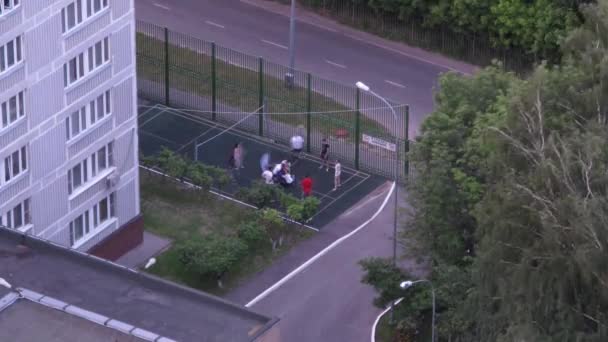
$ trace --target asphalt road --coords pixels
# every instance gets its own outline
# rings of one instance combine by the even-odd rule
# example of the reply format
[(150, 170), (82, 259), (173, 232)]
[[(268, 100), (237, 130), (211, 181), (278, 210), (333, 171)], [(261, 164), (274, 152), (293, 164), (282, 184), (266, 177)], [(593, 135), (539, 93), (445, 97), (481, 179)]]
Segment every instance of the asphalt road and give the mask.
[[(405, 53), (393, 43), (373, 38), (369, 35), (346, 29), (327, 20), (327, 25), (320, 25), (316, 22), (298, 22), (296, 37), (296, 68), (345, 84), (353, 85), (358, 81), (363, 81), (380, 94), (394, 101), (409, 104), (411, 109), (410, 133), (414, 133), (424, 116), (433, 110), (433, 90), (437, 83), (438, 76), (452, 68), (452, 63), (435, 62), (436, 56), (419, 51), (413, 54)], [(136, 0), (136, 18), (164, 26), (176, 31), (210, 41), (214, 41), (220, 45), (279, 63), (288, 65), (288, 43), (289, 21), (287, 17), (238, 0)], [(385, 49), (377, 46), (388, 46), (393, 48)], [(307, 17), (302, 13), (301, 18)]]

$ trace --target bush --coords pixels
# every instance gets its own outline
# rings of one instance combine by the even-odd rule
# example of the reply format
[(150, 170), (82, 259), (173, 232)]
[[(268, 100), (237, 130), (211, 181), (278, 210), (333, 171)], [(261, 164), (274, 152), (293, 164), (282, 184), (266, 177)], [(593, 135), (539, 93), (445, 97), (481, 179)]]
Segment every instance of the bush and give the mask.
[(223, 169), (218, 167), (205, 165), (206, 168), (208, 173), (213, 179), (216, 185), (221, 189), (222, 189), (231, 182), (231, 178), (227, 171)]
[(303, 209), (303, 220), (306, 221), (310, 220), (317, 212), (320, 204), (320, 200), (318, 198), (311, 196), (304, 198), (301, 203), (302, 203)]
[(302, 222), (304, 219), (304, 207), (302, 203), (297, 202), (292, 204), (287, 207), (287, 215), (293, 220), (297, 222)]
[(238, 228), (238, 236), (247, 246), (250, 252), (254, 251), (259, 249), (265, 245), (269, 242), (269, 237), (265, 227), (258, 223), (259, 222), (246, 222), (242, 224)]
[(179, 260), (185, 267), (201, 277), (214, 277), (217, 281), (220, 288), (223, 286), (221, 280), (224, 274), (228, 272), (235, 267), (246, 253), (247, 249), (246, 245), (241, 239), (234, 237), (228, 237), (213, 233), (204, 237), (191, 239), (185, 241), (177, 245), (176, 249)]
[(281, 190), (274, 186), (268, 185), (256, 180), (248, 189), (242, 188), (238, 190), (236, 196), (242, 200), (259, 208), (267, 208), (275, 206), (278, 198), (280, 197)]
[(202, 188), (202, 190), (209, 190), (212, 184), (213, 180), (211, 176), (208, 173), (205, 166), (197, 162), (196, 162), (189, 165), (188, 169), (187, 176), (193, 184), (198, 186)]
[(278, 199), (282, 208), (284, 208), (284, 210), (287, 210), (291, 205), (299, 203), (299, 199), (292, 195), (286, 192), (281, 191), (278, 196)]
[(259, 212), (259, 217), (258, 221), (266, 230), (272, 242), (273, 250), (276, 250), (276, 248), (281, 246), (283, 241), (283, 236), (285, 229), (285, 223), (281, 215), (277, 210), (273, 209), (264, 209)]

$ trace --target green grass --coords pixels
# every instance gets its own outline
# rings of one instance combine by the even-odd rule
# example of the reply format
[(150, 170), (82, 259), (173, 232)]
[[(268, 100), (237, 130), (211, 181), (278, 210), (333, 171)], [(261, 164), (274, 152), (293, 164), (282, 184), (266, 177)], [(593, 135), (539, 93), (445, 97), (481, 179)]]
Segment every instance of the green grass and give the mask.
[[(307, 112), (308, 94), (307, 88), (301, 87), (286, 88), (283, 78), (275, 78), (267, 73), (274, 70), (274, 75), (282, 75), (288, 70), (278, 65), (264, 62), (265, 74), (261, 81), (259, 72), (224, 62), (216, 58), (216, 95), (217, 102), (245, 111), (253, 111), (259, 107), (260, 91), (260, 84), (263, 84), (263, 94), (267, 101), (267, 113), (279, 113)], [(169, 44), (169, 52), (170, 70), (169, 81), (171, 88), (188, 92), (210, 100), (206, 106), (210, 108), (212, 93), (212, 69), (211, 44), (191, 39), (185, 39), (185, 42), (180, 40), (180, 46)], [(327, 135), (333, 135), (337, 129), (347, 129), (351, 138), (355, 136), (356, 112), (327, 96), (310, 91), (311, 112), (338, 111), (349, 111), (340, 113), (324, 114), (311, 114), (311, 129)], [(163, 41), (138, 33), (137, 38), (138, 77), (164, 84), (164, 53), (165, 45)], [(380, 123), (360, 114), (361, 132), (388, 137), (390, 134)], [(235, 63), (242, 65), (257, 66), (259, 63), (257, 58), (219, 47), (215, 54), (225, 56), (231, 55)], [(271, 120), (293, 126), (306, 126), (307, 114), (289, 115), (270, 115)], [(354, 100), (356, 90), (336, 83), (313, 78), (313, 88), (324, 87), (332, 88), (341, 94), (347, 94)], [(296, 78), (305, 79), (305, 74), (297, 73)], [(192, 49), (183, 47), (183, 45), (198, 46)]]
[[(144, 217), (145, 229), (153, 233), (172, 239), (174, 244), (198, 235), (203, 235), (213, 232), (234, 236), (236, 228), (242, 223), (252, 219), (254, 215), (254, 211), (227, 200), (222, 200), (209, 194), (203, 195), (192, 190), (180, 187), (177, 183), (141, 172), (141, 186), (142, 210)], [(285, 236), (285, 241), (282, 247), (274, 253), (270, 248), (259, 251), (255, 254), (247, 256), (239, 266), (224, 276), (223, 281), (224, 285), (223, 289), (218, 288), (215, 279), (204, 279), (196, 276), (187, 270), (180, 262), (174, 248), (169, 249), (157, 257), (157, 263), (151, 268), (150, 272), (164, 278), (198, 289), (218, 295), (221, 295), (236, 287), (249, 277), (265, 268), (299, 242), (312, 236), (311, 232), (298, 227), (289, 227)]]

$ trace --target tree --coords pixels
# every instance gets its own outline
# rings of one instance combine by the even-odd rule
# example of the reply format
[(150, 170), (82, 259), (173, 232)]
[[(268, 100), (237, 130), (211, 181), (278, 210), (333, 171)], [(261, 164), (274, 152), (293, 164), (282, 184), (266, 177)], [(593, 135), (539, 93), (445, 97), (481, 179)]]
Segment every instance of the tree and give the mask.
[(260, 248), (268, 245), (268, 233), (265, 227), (257, 222), (253, 221), (249, 221), (242, 224), (238, 227), (238, 237), (247, 245), (250, 252), (254, 251)]
[(264, 209), (259, 212), (259, 223), (265, 227), (271, 240), (273, 251), (282, 245), (285, 231), (285, 224), (280, 214), (277, 210), (273, 209)]
[(222, 277), (240, 261), (245, 254), (247, 247), (243, 241), (234, 237), (228, 237), (213, 233), (203, 237), (190, 239), (183, 242), (176, 247), (177, 253), (181, 262), (190, 270), (202, 277), (206, 277), (211, 276), (217, 281), (218, 287), (223, 288)]

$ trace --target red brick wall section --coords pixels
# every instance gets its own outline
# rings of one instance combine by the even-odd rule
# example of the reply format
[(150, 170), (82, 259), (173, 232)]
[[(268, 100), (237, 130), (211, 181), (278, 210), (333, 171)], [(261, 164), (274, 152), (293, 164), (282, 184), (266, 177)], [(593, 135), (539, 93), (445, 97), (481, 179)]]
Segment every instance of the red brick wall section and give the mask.
[(143, 242), (143, 235), (144, 227), (143, 216), (139, 215), (121, 227), (87, 252), (90, 254), (112, 261), (116, 260)]

